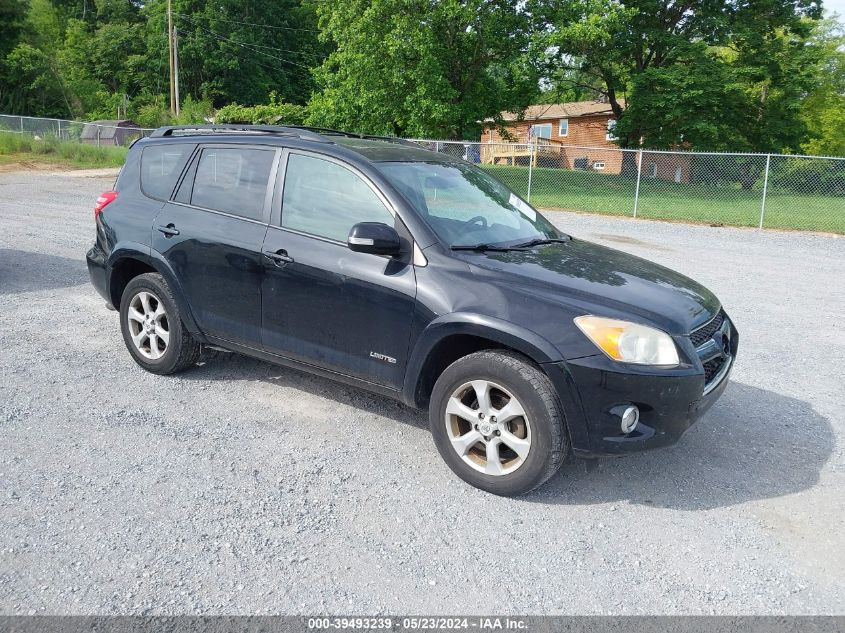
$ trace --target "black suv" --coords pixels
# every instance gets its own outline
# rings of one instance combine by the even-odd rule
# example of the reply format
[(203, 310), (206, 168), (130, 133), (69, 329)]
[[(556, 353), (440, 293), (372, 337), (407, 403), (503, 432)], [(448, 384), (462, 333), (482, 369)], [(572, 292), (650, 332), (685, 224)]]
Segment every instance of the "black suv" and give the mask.
[(547, 480), (570, 453), (582, 457), (617, 455), (673, 443), (723, 392), (737, 349), (738, 333), (712, 293), (687, 277), (636, 257), (570, 237), (481, 168), (408, 142), (312, 128), (215, 126), (162, 128), (132, 146), (114, 189), (101, 195), (95, 207), (96, 245), (86, 254), (92, 283), (110, 306), (119, 309), (123, 338), (133, 359), (146, 370), (165, 375), (193, 366), (204, 348), (222, 348), (331, 377), (429, 410), (432, 435), (442, 457), (461, 479), (499, 495), (523, 494)]

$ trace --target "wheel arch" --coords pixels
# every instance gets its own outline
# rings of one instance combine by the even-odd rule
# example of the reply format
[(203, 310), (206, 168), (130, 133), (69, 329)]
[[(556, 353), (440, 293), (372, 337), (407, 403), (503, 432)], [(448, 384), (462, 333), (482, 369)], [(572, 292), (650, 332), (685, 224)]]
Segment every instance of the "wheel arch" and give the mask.
[(427, 405), (435, 382), (444, 369), (459, 358), (484, 349), (502, 349), (517, 352), (538, 365), (563, 359), (553, 345), (535, 333), (502, 320), (469, 313), (453, 313), (439, 318), (429, 324), (419, 337), (409, 360), (405, 376), (403, 393), (406, 404), (423, 409)]
[(108, 294), (114, 308), (119, 309), (122, 296), (127, 284), (134, 278), (141, 274), (150, 273), (157, 273), (162, 276), (170, 288), (174, 299), (177, 303), (184, 323), (189, 332), (197, 337), (201, 335), (177, 277), (167, 261), (162, 255), (146, 247), (140, 245), (136, 248), (127, 245), (113, 250), (107, 262), (108, 271)]

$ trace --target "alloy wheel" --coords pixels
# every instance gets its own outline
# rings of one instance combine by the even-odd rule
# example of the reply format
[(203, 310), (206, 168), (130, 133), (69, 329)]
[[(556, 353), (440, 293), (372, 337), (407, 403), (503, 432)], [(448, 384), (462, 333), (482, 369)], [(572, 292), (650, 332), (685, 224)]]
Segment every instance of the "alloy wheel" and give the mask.
[(522, 405), (514, 395), (501, 385), (485, 380), (475, 380), (463, 384), (454, 391), (448, 401), (445, 414), (445, 425), (451, 445), (465, 463), (475, 470), (489, 475), (498, 476), (510, 474), (522, 466), (527, 458), (531, 447), (531, 429), (528, 417)]
[(170, 332), (168, 318), (163, 302), (154, 294), (148, 291), (140, 291), (132, 299), (129, 305), (127, 316), (131, 338), (135, 347), (141, 355), (150, 360), (159, 360), (167, 350), (170, 340)]

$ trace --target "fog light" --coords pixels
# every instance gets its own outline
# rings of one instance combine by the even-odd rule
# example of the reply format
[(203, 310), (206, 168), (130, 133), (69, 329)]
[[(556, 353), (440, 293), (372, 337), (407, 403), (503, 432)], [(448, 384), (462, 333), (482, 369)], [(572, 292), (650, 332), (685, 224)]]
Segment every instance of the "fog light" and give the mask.
[(633, 431), (636, 427), (639, 421), (639, 411), (637, 407), (632, 405), (626, 408), (622, 415), (621, 422), (621, 429), (623, 433), (627, 434)]

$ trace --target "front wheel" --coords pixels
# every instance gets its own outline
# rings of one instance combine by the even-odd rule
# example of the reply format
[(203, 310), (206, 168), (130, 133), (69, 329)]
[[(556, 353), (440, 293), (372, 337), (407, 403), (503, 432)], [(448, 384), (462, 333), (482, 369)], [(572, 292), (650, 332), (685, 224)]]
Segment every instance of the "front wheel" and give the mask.
[(568, 442), (562, 413), (553, 387), (548, 377), (525, 357), (509, 351), (489, 350), (467, 355), (446, 368), (434, 385), (429, 412), (431, 431), (440, 454), (455, 474), (471, 485), (498, 495), (511, 496), (527, 493), (547, 481), (559, 468), (568, 452)]

